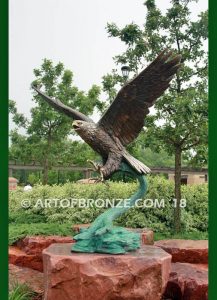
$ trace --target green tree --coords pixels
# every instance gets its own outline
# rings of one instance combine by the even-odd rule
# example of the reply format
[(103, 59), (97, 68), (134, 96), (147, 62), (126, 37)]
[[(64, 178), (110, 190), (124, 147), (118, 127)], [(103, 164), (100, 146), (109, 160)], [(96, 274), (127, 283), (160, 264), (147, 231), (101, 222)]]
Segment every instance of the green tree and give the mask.
[[(65, 141), (71, 132), (72, 125), (71, 127), (72, 120), (64, 115), (57, 112), (41, 99), (40, 95), (33, 93), (33, 100), (36, 104), (31, 110), (31, 119), (27, 121), (22, 115), (17, 112), (14, 101), (10, 101), (10, 111), (12, 114), (14, 122), (19, 126), (25, 125), (27, 136), (24, 137), (15, 131), (11, 133), (12, 144), (11, 155), (16, 155), (22, 159), (27, 159), (39, 161), (43, 166), (43, 184), (48, 183), (48, 172), (60, 157), (60, 160), (66, 151), (65, 145), (66, 147)], [(102, 102), (99, 101), (100, 88), (94, 84), (87, 93), (80, 91), (77, 87), (73, 85), (73, 73), (69, 70), (65, 69), (62, 63), (55, 64), (50, 60), (44, 58), (42, 65), (38, 68), (34, 70), (35, 79), (32, 84), (40, 85), (46, 94), (52, 97), (60, 99), (63, 103), (81, 111), (85, 114), (90, 115), (93, 113), (94, 108), (101, 110), (103, 106)], [(22, 144), (20, 152), (18, 148)]]
[(22, 114), (17, 111), (16, 102), (12, 100), (9, 100), (9, 113), (10, 113), (12, 117), (12, 120), (17, 126), (21, 127), (26, 128), (26, 127), (28, 123), (28, 119)]
[[(82, 172), (70, 171), (61, 171), (52, 170), (52, 166), (60, 166), (65, 167), (75, 165), (83, 167), (87, 166), (87, 159), (95, 160), (99, 160), (99, 156), (85, 143), (82, 141), (74, 141), (67, 137), (59, 143), (53, 142), (52, 157), (52, 165), (48, 172), (48, 179), (47, 184), (61, 183), (65, 183), (67, 180), (74, 181), (82, 178), (83, 174)], [(19, 134), (17, 130), (13, 130), (10, 135), (11, 143), (9, 150), (9, 160), (17, 160), (20, 162), (27, 164), (34, 164), (34, 161), (42, 163), (43, 161), (43, 154), (41, 150), (44, 141), (32, 142), (32, 137)], [(26, 180), (32, 184), (41, 181), (42, 176), (41, 178), (41, 171), (35, 171), (31, 172), (29, 171), (27, 172), (16, 172), (16, 176), (20, 183), (26, 182)]]
[(19, 159), (19, 160), (24, 162), (25, 163), (27, 158), (31, 155), (31, 150), (30, 146), (27, 141), (27, 137), (23, 135), (19, 134), (17, 129), (15, 129), (10, 131), (10, 141), (9, 154), (9, 158), (10, 160)]
[[(203, 148), (207, 148), (207, 55), (203, 42), (207, 40), (207, 12), (201, 12), (196, 21), (191, 21), (191, 14), (189, 8), (189, 4), (194, 0), (171, 0), (171, 6), (167, 10), (164, 16), (156, 5), (154, 0), (148, 0), (144, 3), (147, 9), (147, 14), (144, 26), (141, 28), (136, 24), (132, 23), (121, 28), (113, 23), (107, 25), (107, 31), (111, 37), (117, 37), (126, 44), (128, 50), (114, 58), (117, 65), (127, 64), (135, 76), (147, 63), (152, 61), (163, 49), (168, 48), (182, 55), (182, 66), (180, 70), (167, 91), (155, 105), (155, 113), (146, 118), (144, 141), (145, 145), (157, 151), (164, 149), (171, 155), (175, 155), (175, 197), (177, 200), (177, 206), (174, 215), (174, 228), (176, 232), (181, 231), (181, 211), (180, 207), (181, 191), (181, 176), (182, 154), (187, 153), (189, 158), (200, 157), (199, 162), (206, 161), (206, 152)], [(114, 70), (110, 75), (108, 73), (103, 79), (103, 85), (111, 101), (117, 89), (118, 85), (122, 84), (117, 75), (117, 71)]]

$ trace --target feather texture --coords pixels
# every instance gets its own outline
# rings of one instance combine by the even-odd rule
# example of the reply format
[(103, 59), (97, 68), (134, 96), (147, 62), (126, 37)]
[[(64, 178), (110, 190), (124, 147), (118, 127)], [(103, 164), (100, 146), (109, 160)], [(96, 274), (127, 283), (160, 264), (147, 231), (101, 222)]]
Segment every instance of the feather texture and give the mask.
[(122, 145), (127, 145), (136, 138), (144, 125), (144, 118), (149, 112), (148, 108), (152, 106), (158, 97), (160, 97), (169, 86), (169, 82), (170, 82), (180, 66), (181, 55), (178, 55), (174, 57), (171, 51), (164, 50), (151, 64), (133, 79), (130, 81), (120, 90), (115, 99), (98, 123), (99, 126), (104, 128), (110, 134), (118, 138)]
[(32, 87), (47, 103), (56, 110), (63, 113), (71, 118), (75, 120), (80, 120), (88, 122), (93, 122), (90, 118), (86, 116), (82, 113), (76, 110), (71, 108), (64, 104), (59, 100), (58, 99), (54, 99), (50, 97), (43, 93), (40, 89), (33, 85)]

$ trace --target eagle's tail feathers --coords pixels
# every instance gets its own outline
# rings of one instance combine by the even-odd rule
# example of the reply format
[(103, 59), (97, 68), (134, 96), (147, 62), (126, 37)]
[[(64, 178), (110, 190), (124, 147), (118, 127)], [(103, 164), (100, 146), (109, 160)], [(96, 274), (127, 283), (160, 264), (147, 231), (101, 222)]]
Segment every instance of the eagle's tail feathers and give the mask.
[(138, 172), (142, 174), (147, 174), (151, 172), (151, 171), (148, 167), (138, 160), (131, 155), (126, 151), (125, 151), (124, 155), (123, 155), (127, 162)]

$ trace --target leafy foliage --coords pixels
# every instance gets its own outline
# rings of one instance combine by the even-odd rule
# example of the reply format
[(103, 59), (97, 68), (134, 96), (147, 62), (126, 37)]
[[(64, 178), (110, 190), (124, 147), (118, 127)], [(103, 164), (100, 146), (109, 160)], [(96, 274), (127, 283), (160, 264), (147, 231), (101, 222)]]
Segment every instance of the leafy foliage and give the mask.
[[(23, 234), (29, 230), (28, 225), (37, 234), (49, 231), (51, 227), (58, 233), (64, 233), (64, 229), (68, 234), (68, 224), (90, 223), (106, 209), (102, 207), (95, 207), (94, 202), (98, 199), (108, 199), (111, 201), (116, 198), (115, 203), (120, 199), (126, 199), (134, 193), (138, 185), (134, 182), (129, 183), (117, 182), (110, 182), (108, 187), (102, 184), (94, 185), (84, 185), (68, 183), (61, 186), (45, 186), (39, 185), (34, 187), (32, 191), (24, 192), (20, 189), (10, 192), (9, 211), (10, 209), (10, 221), (12, 225), (12, 240), (16, 239), (16, 224), (30, 222), (31, 218), (35, 222), (45, 222), (50, 223), (43, 228), (37, 228), (37, 224), (25, 225), (23, 230)], [(174, 208), (173, 202), (174, 194), (174, 187), (173, 183), (159, 176), (152, 177), (148, 177), (149, 189), (145, 199), (158, 199), (158, 204), (163, 198), (165, 206), (160, 207), (156, 206), (150, 207), (134, 207), (127, 212), (116, 221), (118, 225), (130, 227), (148, 227), (153, 228), (155, 232), (164, 233), (172, 231)], [(183, 197), (187, 202), (187, 206), (181, 209), (181, 223), (183, 232), (207, 232), (208, 220), (208, 215), (207, 184), (182, 186)], [(63, 200), (66, 205), (70, 202), (70, 207), (62, 207), (56, 206), (52, 201), (50, 207), (46, 207), (40, 203), (45, 203), (46, 199), (56, 199)], [(72, 199), (93, 199), (93, 205), (88, 207), (78, 207), (77, 202), (72, 204)], [(31, 203), (31, 207), (25, 209), (21, 207), (21, 200), (28, 199)], [(150, 206), (150, 202), (146, 202), (147, 206)], [(38, 199), (42, 199), (39, 204)]]
[(9, 228), (9, 244), (11, 245), (15, 243), (18, 240), (25, 237), (25, 236), (30, 235), (34, 236), (35, 235), (45, 235), (47, 236), (52, 235), (67, 236), (71, 236), (73, 233), (71, 226), (71, 224), (47, 223), (36, 223), (32, 223), (26, 224), (24, 219), (22, 223), (15, 222), (17, 223), (10, 223)]
[[(31, 120), (26, 120), (22, 115), (18, 113), (14, 101), (10, 101), (10, 112), (13, 117), (13, 121), (19, 126), (25, 126), (27, 132), (27, 136), (22, 136), (15, 130), (11, 132), (11, 141), (10, 158), (18, 158), (24, 162), (34, 160), (41, 163), (44, 169), (43, 180), (44, 184), (48, 182), (48, 171), (54, 164), (57, 160), (61, 160), (66, 156), (67, 144), (67, 138), (71, 132), (71, 127), (72, 120), (64, 115), (57, 112), (41, 99), (41, 98), (38, 94), (33, 96), (33, 100), (36, 104), (31, 110)], [(71, 106), (76, 109), (81, 110), (84, 114), (91, 115), (95, 109), (101, 110), (103, 107), (103, 103), (99, 101), (100, 88), (94, 84), (87, 93), (78, 89), (73, 83), (73, 73), (69, 70), (65, 69), (62, 63), (55, 64), (50, 60), (44, 58), (42, 65), (38, 68), (34, 70), (35, 79), (33, 84), (40, 85), (47, 95), (59, 99), (65, 104)], [(63, 149), (65, 150), (63, 154)]]
[(24, 116), (24, 115), (18, 112), (16, 106), (16, 102), (12, 100), (9, 100), (9, 112), (12, 116), (12, 119), (14, 123), (21, 127), (24, 127), (24, 129), (27, 125), (28, 121)]

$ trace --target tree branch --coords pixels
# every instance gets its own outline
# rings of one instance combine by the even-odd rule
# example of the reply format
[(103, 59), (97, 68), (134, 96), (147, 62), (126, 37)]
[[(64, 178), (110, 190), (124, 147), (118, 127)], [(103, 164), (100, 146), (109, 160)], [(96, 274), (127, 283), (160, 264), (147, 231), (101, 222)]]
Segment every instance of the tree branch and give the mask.
[(200, 142), (200, 140), (197, 140), (197, 141), (181, 149), (184, 150), (182, 151), (188, 150), (194, 146), (198, 145)]

